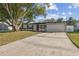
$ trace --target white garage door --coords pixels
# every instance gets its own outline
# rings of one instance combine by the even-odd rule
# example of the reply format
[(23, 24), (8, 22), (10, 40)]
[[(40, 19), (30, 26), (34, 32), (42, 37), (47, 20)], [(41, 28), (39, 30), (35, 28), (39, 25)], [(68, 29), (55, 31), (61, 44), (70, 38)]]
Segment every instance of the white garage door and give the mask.
[(61, 32), (65, 31), (65, 25), (60, 23), (55, 23), (57, 24), (47, 24), (46, 31), (49, 32)]

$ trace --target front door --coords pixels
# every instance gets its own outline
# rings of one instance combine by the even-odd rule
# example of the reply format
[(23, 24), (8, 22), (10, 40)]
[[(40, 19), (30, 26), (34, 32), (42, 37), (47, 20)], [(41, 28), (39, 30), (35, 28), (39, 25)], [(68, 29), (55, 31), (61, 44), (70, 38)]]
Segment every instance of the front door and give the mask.
[(39, 24), (37, 24), (36, 29), (38, 32), (39, 30)]

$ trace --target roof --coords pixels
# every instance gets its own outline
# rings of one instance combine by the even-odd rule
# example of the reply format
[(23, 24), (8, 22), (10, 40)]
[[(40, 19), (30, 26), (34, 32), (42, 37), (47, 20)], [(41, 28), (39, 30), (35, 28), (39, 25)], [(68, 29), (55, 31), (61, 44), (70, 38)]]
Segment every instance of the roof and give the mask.
[(65, 24), (63, 21), (63, 23), (51, 22), (29, 22), (29, 24)]
[(46, 22), (35, 22), (32, 24), (46, 24)]
[(46, 23), (49, 24), (66, 24), (64, 23), (59, 23), (56, 22), (52, 23)]

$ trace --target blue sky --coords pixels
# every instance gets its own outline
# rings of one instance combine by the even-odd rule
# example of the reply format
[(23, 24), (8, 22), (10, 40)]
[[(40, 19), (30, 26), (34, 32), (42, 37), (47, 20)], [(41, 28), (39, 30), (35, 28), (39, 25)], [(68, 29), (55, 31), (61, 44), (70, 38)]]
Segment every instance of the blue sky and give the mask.
[[(55, 19), (60, 18), (62, 17), (62, 19), (63, 17), (65, 21), (67, 19), (65, 18), (72, 17), (78, 19), (79, 19), (79, 4), (77, 3), (50, 3), (50, 7), (48, 7), (50, 8), (46, 7), (46, 12), (47, 16), (46, 19), (55, 18)], [(42, 16), (38, 16), (36, 19), (36, 21), (40, 21), (45, 18)]]

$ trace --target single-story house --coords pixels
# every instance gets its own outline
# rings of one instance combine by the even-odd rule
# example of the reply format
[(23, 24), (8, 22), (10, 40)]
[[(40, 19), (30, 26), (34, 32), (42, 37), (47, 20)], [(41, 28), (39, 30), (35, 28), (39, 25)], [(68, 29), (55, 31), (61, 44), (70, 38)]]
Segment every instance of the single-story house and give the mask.
[(72, 25), (67, 25), (64, 23), (49, 23), (40, 22), (36, 23), (31, 23), (27, 25), (26, 24), (24, 25), (23, 26), (24, 29), (29, 30), (40, 32), (73, 32), (74, 30), (74, 26)]
[[(74, 26), (67, 25), (64, 23), (47, 23), (43, 22), (40, 22), (36, 23), (29, 23), (28, 25), (26, 24), (23, 25), (21, 29), (26, 30), (28, 30), (40, 32), (73, 32), (74, 30)], [(12, 30), (12, 26), (11, 28), (8, 24), (4, 23), (0, 23), (0, 31), (5, 31)]]
[(33, 26), (33, 30), (35, 31), (48, 32), (62, 32), (67, 31), (65, 29), (66, 27), (64, 23), (34, 23)]

